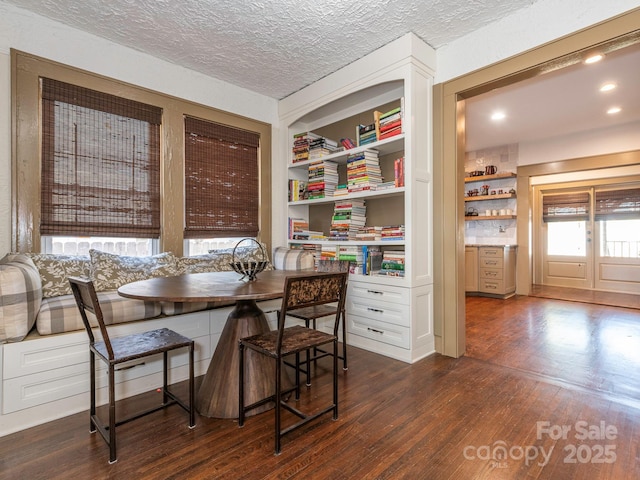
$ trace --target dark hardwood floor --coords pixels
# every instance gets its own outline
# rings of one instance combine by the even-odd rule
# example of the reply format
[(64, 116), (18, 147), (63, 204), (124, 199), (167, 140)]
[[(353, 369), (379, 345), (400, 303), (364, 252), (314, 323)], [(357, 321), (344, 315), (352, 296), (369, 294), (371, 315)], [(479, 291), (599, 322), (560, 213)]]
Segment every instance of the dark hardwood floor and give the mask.
[[(118, 463), (108, 466), (108, 449), (99, 436), (88, 432), (88, 416), (86, 412), (0, 438), (0, 478), (15, 479), (355, 479), (640, 479), (640, 310), (520, 296), (505, 300), (476, 297), (467, 298), (467, 354), (459, 360), (435, 355), (411, 365), (351, 347), (348, 372), (340, 372), (340, 418), (332, 422), (330, 415), (284, 438), (282, 455), (273, 456), (272, 411), (249, 418), (241, 430), (235, 421), (198, 417), (196, 429), (188, 430), (186, 414), (176, 407), (119, 427)], [(330, 393), (330, 376), (322, 362), (312, 387), (301, 401), (305, 406), (316, 405)], [(121, 401), (122, 410), (134, 409), (158, 398), (156, 392)]]

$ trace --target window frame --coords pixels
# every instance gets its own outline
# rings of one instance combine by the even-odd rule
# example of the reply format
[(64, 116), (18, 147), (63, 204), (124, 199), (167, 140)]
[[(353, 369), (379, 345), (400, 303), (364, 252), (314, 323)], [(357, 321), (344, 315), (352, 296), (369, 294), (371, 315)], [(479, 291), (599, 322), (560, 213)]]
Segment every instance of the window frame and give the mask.
[(161, 127), (161, 172), (161, 233), (159, 241), (159, 251), (171, 251), (178, 255), (183, 254), (184, 206), (184, 115), (191, 116), (254, 132), (260, 135), (259, 168), (260, 240), (270, 247), (271, 239), (271, 170), (272, 128), (270, 124), (161, 93), (12, 49), (11, 53), (12, 75), (12, 250), (18, 252), (41, 252), (40, 217), (40, 176), (32, 173), (41, 171), (40, 103), (40, 77), (46, 77), (157, 106), (163, 109), (163, 123)]

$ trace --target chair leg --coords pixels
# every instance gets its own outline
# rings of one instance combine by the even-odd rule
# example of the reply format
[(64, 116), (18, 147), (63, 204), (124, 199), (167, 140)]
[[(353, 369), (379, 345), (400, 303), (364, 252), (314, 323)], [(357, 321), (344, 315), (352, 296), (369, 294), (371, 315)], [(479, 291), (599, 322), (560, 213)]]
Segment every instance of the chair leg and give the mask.
[(281, 451), (281, 383), (281, 379), (282, 359), (278, 358), (276, 360), (275, 373), (275, 420), (275, 455), (279, 455)]
[(194, 400), (195, 396), (194, 375), (194, 341), (189, 346), (189, 428), (195, 428), (195, 404)]
[[(295, 355), (295, 398), (298, 401), (300, 397), (300, 352), (296, 352)], [(308, 350), (307, 352), (307, 357), (306, 361), (307, 363), (307, 370), (309, 365), (308, 360)], [(307, 382), (308, 380), (308, 369), (307, 371)]]
[(165, 405), (168, 403), (167, 386), (168, 388), (168, 353), (166, 350), (163, 354), (163, 393), (162, 404)]
[(114, 366), (110, 364), (108, 369), (109, 383), (109, 440), (110, 458), (109, 463), (111, 464), (117, 462), (116, 447), (116, 428), (115, 383), (115, 370)]
[(93, 351), (90, 351), (90, 433), (96, 433), (96, 427), (93, 419), (96, 414), (96, 391), (95, 354)]
[(338, 369), (338, 351), (337, 338), (333, 343), (333, 401), (334, 405), (333, 412), (333, 418), (335, 421), (338, 417), (338, 377), (337, 373)]
[(239, 344), (239, 386), (238, 384), (239, 391), (239, 395), (238, 424), (241, 428), (244, 424), (245, 415), (244, 406), (244, 356), (245, 346), (241, 341)]
[(347, 345), (346, 336), (347, 332), (346, 323), (346, 316), (344, 311), (342, 311), (341, 314), (343, 334), (343, 342), (342, 346), (343, 350), (343, 370), (348, 370), (347, 357)]

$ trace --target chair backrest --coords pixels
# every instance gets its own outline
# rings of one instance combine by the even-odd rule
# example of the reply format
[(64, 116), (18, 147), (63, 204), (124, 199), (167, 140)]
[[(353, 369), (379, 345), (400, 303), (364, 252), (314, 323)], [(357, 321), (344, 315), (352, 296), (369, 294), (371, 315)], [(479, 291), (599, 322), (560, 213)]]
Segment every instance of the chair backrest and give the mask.
[(94, 315), (99, 328), (109, 356), (109, 360), (113, 360), (114, 355), (102, 312), (93, 282), (89, 279), (77, 277), (68, 277), (80, 314), (91, 344), (95, 344), (95, 338), (87, 314), (88, 311)]
[(347, 286), (348, 272), (319, 272), (309, 275), (287, 277), (282, 304), (278, 321), (278, 351), (281, 347), (282, 335), (285, 325), (287, 312), (298, 309), (333, 303), (337, 303), (336, 315), (334, 323), (334, 335), (337, 335), (340, 313), (344, 308)]
[(317, 272), (349, 272), (350, 262), (349, 260), (319, 260), (317, 266)]

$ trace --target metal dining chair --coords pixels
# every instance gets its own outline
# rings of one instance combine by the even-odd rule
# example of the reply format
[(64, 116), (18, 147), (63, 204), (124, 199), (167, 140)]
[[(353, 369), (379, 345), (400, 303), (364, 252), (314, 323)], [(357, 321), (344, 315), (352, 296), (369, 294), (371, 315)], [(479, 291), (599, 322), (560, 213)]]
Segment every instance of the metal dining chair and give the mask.
[[(281, 452), (281, 439), (286, 434), (329, 412), (333, 412), (333, 419), (338, 419), (338, 378), (337, 374), (338, 354), (338, 331), (340, 316), (345, 302), (348, 272), (335, 272), (286, 277), (284, 295), (279, 313), (277, 330), (240, 339), (239, 344), (240, 355), (239, 368), (239, 427), (243, 426), (247, 412), (268, 402), (275, 402), (275, 455)], [(333, 367), (332, 371), (333, 393), (332, 403), (311, 414), (305, 413), (286, 402), (283, 395), (295, 389), (295, 399), (300, 400), (300, 352), (331, 344), (332, 347)], [(275, 360), (275, 394), (250, 405), (245, 405), (244, 395), (245, 385), (245, 352), (248, 348), (258, 354), (265, 355)], [(300, 325), (286, 326), (288, 315), (297, 310), (331, 303), (336, 303), (334, 318), (333, 334), (327, 333)], [(295, 355), (295, 386), (286, 392), (282, 390), (282, 373), (285, 357)], [(283, 408), (300, 418), (298, 422), (285, 428), (281, 427), (281, 412)]]
[[(304, 321), (307, 328), (317, 328), (317, 320), (321, 318), (335, 316), (337, 309), (337, 304), (325, 304), (323, 305), (317, 305), (296, 310), (289, 313), (290, 316)], [(317, 272), (349, 272), (350, 261), (346, 260), (319, 260), (317, 264)], [(344, 370), (348, 370), (347, 355), (347, 332), (346, 325), (345, 304), (340, 312), (340, 319), (342, 326), (342, 354), (337, 357), (342, 360)], [(321, 348), (315, 348), (312, 356), (307, 354), (305, 369), (307, 386), (311, 385), (310, 374), (310, 370), (311, 360), (315, 363), (318, 359), (333, 354), (330, 352), (326, 351)]]
[[(177, 404), (189, 413), (189, 427), (193, 428), (195, 424), (194, 393), (194, 341), (166, 328), (118, 337), (111, 339), (108, 333), (98, 298), (92, 281), (83, 278), (69, 277), (69, 281), (86, 330), (89, 337), (90, 361), (90, 430), (93, 434), (97, 430), (108, 445), (110, 453), (109, 463), (117, 462), (116, 445), (116, 427), (172, 405)], [(116, 420), (115, 375), (116, 367), (125, 362), (162, 353), (163, 359), (163, 383), (161, 404), (121, 420)], [(182, 348), (188, 349), (189, 361), (189, 404), (185, 403), (168, 389), (168, 352)], [(96, 413), (96, 356), (108, 366), (109, 412), (108, 424), (103, 423)], [(94, 316), (102, 336), (102, 341), (96, 341), (87, 312)]]

